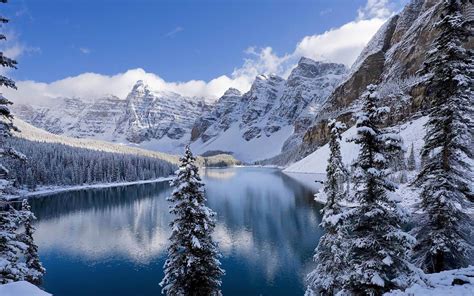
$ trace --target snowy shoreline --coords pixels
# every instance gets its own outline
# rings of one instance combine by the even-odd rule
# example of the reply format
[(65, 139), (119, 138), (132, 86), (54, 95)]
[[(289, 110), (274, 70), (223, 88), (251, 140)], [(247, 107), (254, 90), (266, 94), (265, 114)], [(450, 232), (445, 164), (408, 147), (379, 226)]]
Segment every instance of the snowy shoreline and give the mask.
[(156, 179), (135, 181), (127, 182), (105, 183), (93, 184), (89, 184), (70, 186), (47, 186), (41, 187), (37, 190), (33, 191), (21, 190), (18, 194), (10, 196), (9, 199), (25, 198), (36, 197), (64, 192), (75, 191), (87, 189), (94, 189), (109, 188), (126, 186), (142, 184), (157, 183), (161, 182), (170, 181), (173, 177), (170, 176), (166, 177), (161, 177)]
[[(156, 183), (168, 181), (172, 180), (174, 176), (170, 176), (166, 177), (162, 177), (155, 179), (126, 182), (104, 183), (92, 184), (88, 184), (69, 186), (40, 186), (37, 190), (31, 191), (24, 189), (20, 189), (17, 194), (12, 195), (8, 197), (8, 199), (29, 198), (65, 192), (82, 190), (89, 189), (94, 189), (109, 188), (143, 184)], [(242, 165), (232, 165), (234, 166), (222, 167), (204, 167), (202, 168), (209, 169), (241, 168), (252, 167), (262, 168), (282, 169), (284, 168), (275, 166)]]

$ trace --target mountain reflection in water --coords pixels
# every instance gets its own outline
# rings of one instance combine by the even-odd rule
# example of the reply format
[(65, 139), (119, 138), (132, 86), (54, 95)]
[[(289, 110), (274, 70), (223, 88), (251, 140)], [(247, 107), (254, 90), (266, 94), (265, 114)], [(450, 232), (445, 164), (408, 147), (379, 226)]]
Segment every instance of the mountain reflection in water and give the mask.
[[(172, 192), (167, 182), (111, 188), (93, 189), (61, 193), (31, 200), (32, 208), (38, 219), (36, 224), (37, 230), (35, 237), (40, 249), (40, 256), (48, 270), (45, 278), (44, 287), (55, 295), (156, 295), (161, 292), (158, 284), (163, 275), (162, 268), (166, 256), (167, 240), (170, 232), (168, 225), (171, 219), (166, 198)], [(320, 207), (313, 200), (313, 192), (275, 169), (249, 168), (229, 168), (225, 169), (207, 169), (202, 171), (209, 206), (217, 213), (217, 226), (214, 234), (223, 255), (222, 263), (226, 273), (223, 279), (223, 295), (290, 295), (302, 294), (304, 290), (302, 281), (311, 263), (312, 253), (322, 233), (318, 226), (320, 219)]]

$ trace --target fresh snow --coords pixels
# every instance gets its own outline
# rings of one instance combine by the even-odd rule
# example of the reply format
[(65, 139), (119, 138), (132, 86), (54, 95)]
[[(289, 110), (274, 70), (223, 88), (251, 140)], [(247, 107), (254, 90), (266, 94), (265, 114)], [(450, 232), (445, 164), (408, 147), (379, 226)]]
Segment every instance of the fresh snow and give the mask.
[[(329, 145), (327, 144), (318, 149), (314, 152), (301, 160), (291, 165), (283, 171), (286, 173), (313, 174), (325, 174), (329, 156)], [(397, 127), (393, 127), (394, 132), (399, 134), (402, 138), (404, 143), (406, 156), (408, 157), (409, 153), (409, 148), (413, 142), (415, 155), (417, 157), (417, 165), (419, 165), (419, 154), (423, 145), (423, 138), (425, 133), (424, 126), (428, 118), (426, 117), (421, 117)], [(359, 151), (359, 145), (346, 141), (356, 135), (356, 128), (354, 125), (342, 134), (341, 149), (341, 153), (344, 164), (348, 166), (357, 158)]]
[[(416, 284), (404, 291), (394, 291), (383, 294), (386, 296), (461, 296), (474, 295), (474, 265), (469, 267), (460, 269), (444, 271), (439, 273), (427, 274), (428, 284), (427, 286)], [(453, 285), (453, 280), (455, 279), (461, 280), (467, 283), (461, 285)]]
[(284, 142), (293, 132), (293, 126), (285, 126), (280, 130), (272, 134), (268, 137), (263, 134), (259, 137), (247, 141), (242, 138), (243, 131), (240, 129), (237, 123), (235, 123), (218, 137), (211, 139), (204, 143), (200, 139), (192, 144), (191, 145), (192, 150), (198, 155), (207, 151), (232, 151), (235, 158), (247, 163), (252, 163), (256, 161), (272, 157), (278, 155), (281, 151)]
[[(327, 143), (305, 158), (291, 165), (282, 171), (287, 175), (304, 184), (315, 191), (319, 190), (321, 182), (325, 180), (326, 167), (328, 162), (329, 154), (329, 146)], [(420, 163), (420, 152), (424, 143), (423, 139), (424, 135), (424, 125), (428, 118), (426, 117), (422, 117), (392, 128), (394, 132), (400, 135), (403, 141), (407, 159), (410, 152), (409, 146), (413, 143), (417, 166), (419, 167)], [(341, 153), (344, 164), (348, 166), (357, 158), (359, 151), (359, 145), (346, 141), (356, 135), (356, 128), (353, 126), (342, 134), (341, 149)], [(403, 197), (400, 204), (409, 209), (413, 209), (415, 204), (419, 201), (419, 192), (405, 184), (401, 184), (397, 190), (396, 194)], [(322, 203), (326, 203), (326, 197), (323, 193), (316, 196), (316, 201)], [(412, 177), (410, 172), (407, 172), (408, 176)]]
[(0, 285), (0, 295), (3, 296), (51, 296), (52, 294), (46, 292), (40, 289), (34, 285), (26, 281), (17, 281), (19, 282), (7, 283), (9, 284)]

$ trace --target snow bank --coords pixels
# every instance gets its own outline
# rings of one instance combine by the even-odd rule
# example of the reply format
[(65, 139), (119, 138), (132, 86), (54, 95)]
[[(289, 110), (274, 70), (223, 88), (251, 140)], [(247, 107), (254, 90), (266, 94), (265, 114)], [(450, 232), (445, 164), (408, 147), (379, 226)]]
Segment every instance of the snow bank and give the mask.
[(467, 268), (446, 271), (439, 273), (431, 274), (427, 274), (428, 279), (430, 282), (430, 286), (421, 286), (417, 284), (403, 291), (395, 291), (384, 294), (386, 296), (439, 296), (457, 296), (474, 295), (474, 265)]
[(46, 292), (40, 289), (34, 285), (28, 282), (24, 281), (19, 281), (17, 282), (10, 283), (8, 284), (0, 285), (0, 295), (5, 296), (51, 296), (52, 294)]
[[(325, 172), (330, 152), (328, 143), (318, 149), (314, 152), (303, 159), (291, 165), (282, 172), (289, 173), (323, 174), (325, 174)], [(421, 117), (419, 118), (399, 126), (394, 127), (394, 132), (398, 133), (403, 139), (407, 155), (408, 156), (410, 146), (413, 142), (415, 153), (415, 155), (418, 155), (423, 145), (424, 129), (424, 125), (428, 118), (426, 117)], [(353, 126), (342, 134), (341, 153), (343, 161), (346, 165), (350, 165), (357, 157), (359, 152), (359, 146), (346, 140), (350, 138), (356, 134), (356, 128)], [(417, 163), (419, 166), (419, 158)]]

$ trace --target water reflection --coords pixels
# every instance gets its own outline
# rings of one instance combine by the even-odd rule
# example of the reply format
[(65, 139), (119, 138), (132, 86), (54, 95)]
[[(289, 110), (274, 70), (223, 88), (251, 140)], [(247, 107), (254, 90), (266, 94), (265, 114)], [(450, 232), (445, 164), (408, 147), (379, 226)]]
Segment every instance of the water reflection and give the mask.
[[(168, 224), (170, 220), (166, 198), (171, 192), (167, 183), (156, 183), (114, 188), (63, 193), (32, 200), (32, 208), (38, 218), (36, 238), (40, 248), (41, 256), (49, 269), (44, 286), (57, 295), (121, 295), (126, 290), (133, 291), (131, 295), (152, 295), (159, 291), (157, 284), (162, 275), (162, 269), (169, 233)], [(225, 295), (288, 295), (289, 291), (303, 292), (301, 280), (315, 245), (321, 234), (317, 227), (320, 219), (319, 210), (313, 200), (311, 191), (276, 170), (253, 168), (234, 168), (230, 169), (209, 169), (202, 172), (206, 187), (209, 206), (219, 214), (215, 235), (224, 256), (222, 261), (227, 274), (223, 280), (223, 291)], [(55, 273), (75, 272), (79, 274), (77, 281), (95, 269), (112, 274), (117, 273), (117, 277), (127, 273), (126, 269), (117, 266), (129, 266), (138, 273), (136, 277), (118, 285), (113, 279), (101, 278), (99, 282), (107, 287), (106, 292), (91, 284), (87, 286), (77, 284), (74, 291), (69, 290)], [(141, 285), (141, 292), (132, 289), (134, 285)]]

